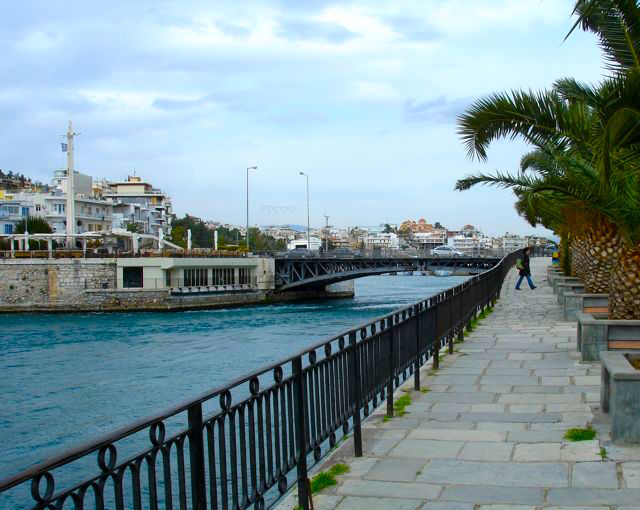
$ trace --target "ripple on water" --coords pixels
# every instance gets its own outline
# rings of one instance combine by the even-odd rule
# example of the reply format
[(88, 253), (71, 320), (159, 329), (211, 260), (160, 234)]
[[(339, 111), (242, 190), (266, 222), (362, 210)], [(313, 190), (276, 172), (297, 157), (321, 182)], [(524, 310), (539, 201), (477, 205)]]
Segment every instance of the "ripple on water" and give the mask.
[(466, 278), (398, 277), (379, 276), (357, 280), (355, 299), (267, 305), (224, 310), (206, 310), (164, 313), (144, 313), (30, 314), (0, 315), (0, 409), (0, 442), (3, 446), (0, 478), (42, 460), (61, 449), (77, 444), (212, 388), (265, 364), (272, 363), (308, 345), (417, 301), (460, 282)]

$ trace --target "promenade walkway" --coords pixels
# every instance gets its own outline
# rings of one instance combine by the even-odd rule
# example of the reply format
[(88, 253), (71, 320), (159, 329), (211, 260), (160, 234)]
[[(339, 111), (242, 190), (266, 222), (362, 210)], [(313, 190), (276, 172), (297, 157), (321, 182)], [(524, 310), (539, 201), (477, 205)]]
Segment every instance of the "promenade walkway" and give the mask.
[[(607, 417), (599, 413), (600, 364), (580, 363), (575, 347), (576, 325), (562, 320), (561, 311), (546, 280), (546, 268), (550, 259), (532, 259), (532, 272), (539, 289), (515, 291), (516, 270), (509, 273), (496, 309), (457, 349), (457, 353), (444, 358), (438, 373), (423, 368), (422, 383), (427, 392), (413, 392), (410, 380), (402, 388), (411, 395), (412, 402), (404, 416), (383, 421), (384, 406), (363, 423), (364, 457), (356, 459), (349, 440), (326, 463), (345, 462), (351, 472), (338, 477), (339, 483), (314, 496), (315, 509), (482, 510), (523, 509), (640, 509), (640, 447), (611, 445)], [(590, 425), (599, 432), (593, 441), (569, 442), (562, 438), (568, 429)], [(290, 497), (282, 506), (291, 508), (295, 505)]]

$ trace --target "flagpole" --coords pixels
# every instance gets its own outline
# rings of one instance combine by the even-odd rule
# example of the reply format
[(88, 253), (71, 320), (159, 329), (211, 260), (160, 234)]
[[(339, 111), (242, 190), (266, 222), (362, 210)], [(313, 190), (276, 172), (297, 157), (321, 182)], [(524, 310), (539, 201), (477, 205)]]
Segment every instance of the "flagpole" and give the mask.
[(73, 142), (74, 136), (80, 134), (73, 132), (71, 120), (69, 121), (68, 130), (66, 135), (67, 143), (63, 147), (63, 152), (66, 148), (67, 158), (67, 169), (66, 192), (66, 241), (67, 249), (73, 249), (75, 246), (75, 235), (76, 231), (75, 218), (75, 197), (74, 174), (74, 149)]

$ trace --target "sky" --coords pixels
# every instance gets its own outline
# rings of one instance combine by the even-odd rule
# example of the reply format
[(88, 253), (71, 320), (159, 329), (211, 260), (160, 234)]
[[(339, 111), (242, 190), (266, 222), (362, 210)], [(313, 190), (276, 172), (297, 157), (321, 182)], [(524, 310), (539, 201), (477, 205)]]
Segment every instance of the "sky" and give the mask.
[(473, 171), (515, 170), (527, 146), (519, 141), (499, 141), (491, 147), (487, 164), (469, 160), (456, 131), (456, 117), (475, 100), (499, 90), (542, 89), (567, 76), (595, 83), (605, 74), (595, 37), (579, 32), (562, 42), (572, 25), (572, 0), (409, 0), (344, 2), (319, 0), (210, 1), (112, 0), (105, 2), (33, 0), (0, 4), (0, 166), (48, 183), (54, 169), (66, 166), (60, 146), (69, 119), (81, 134), (76, 140), (76, 169), (95, 177), (121, 180), (134, 173), (170, 194), (175, 212), (235, 224), (246, 222), (246, 167), (257, 165), (250, 173), (250, 224), (306, 224), (306, 181), (299, 171), (309, 174), (311, 226), (324, 225), (326, 212), (330, 224), (341, 227), (370, 225), (422, 218), (456, 229), (469, 222), (491, 236), (509, 232), (546, 234), (543, 228), (534, 229), (516, 215), (510, 191), (479, 187), (462, 193), (452, 190), (456, 180)]

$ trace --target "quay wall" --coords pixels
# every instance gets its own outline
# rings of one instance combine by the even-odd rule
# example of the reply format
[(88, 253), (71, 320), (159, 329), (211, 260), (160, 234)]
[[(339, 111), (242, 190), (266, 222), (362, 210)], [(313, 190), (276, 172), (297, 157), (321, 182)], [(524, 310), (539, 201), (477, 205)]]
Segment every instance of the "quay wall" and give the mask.
[(310, 299), (354, 297), (354, 281), (343, 282), (312, 291), (288, 292), (278, 293), (267, 287), (274, 277), (264, 265), (260, 266), (257, 289), (239, 291), (185, 295), (172, 295), (168, 289), (124, 288), (118, 282), (119, 264), (116, 259), (0, 259), (0, 312), (60, 312), (83, 311), (163, 311), (225, 307)]

